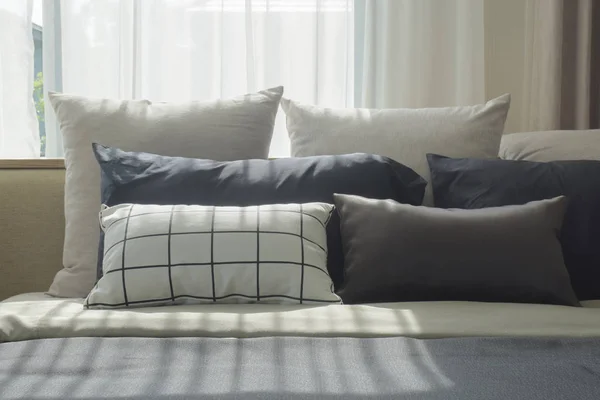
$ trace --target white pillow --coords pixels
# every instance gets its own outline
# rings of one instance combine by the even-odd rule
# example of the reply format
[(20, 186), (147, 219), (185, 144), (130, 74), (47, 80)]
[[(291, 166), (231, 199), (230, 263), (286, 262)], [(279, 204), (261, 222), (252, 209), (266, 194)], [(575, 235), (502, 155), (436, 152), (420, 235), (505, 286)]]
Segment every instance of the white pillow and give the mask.
[(335, 293), (327, 268), (327, 239), (325, 227), (333, 211), (333, 206), (325, 203), (309, 203), (244, 207), (227, 207), (172, 205), (143, 205), (123, 204), (104, 209), (100, 214), (100, 222), (105, 234), (103, 269), (103, 275), (85, 301), (85, 308), (111, 308), (174, 304), (204, 303), (208, 302), (321, 304), (342, 302)]
[(569, 130), (551, 131), (516, 133), (504, 135), (502, 138), (499, 154), (501, 158), (511, 160), (521, 160), (543, 162), (566, 160), (600, 160), (600, 130)]
[[(411, 168), (429, 182), (430, 176), (426, 154), (431, 153), (454, 157), (493, 158), (497, 157), (505, 122), (510, 104), (510, 95), (505, 94), (484, 104), (471, 106), (439, 108), (407, 109), (357, 109), (347, 108), (333, 109), (304, 104), (287, 99), (282, 99), (281, 104), (287, 116), (287, 128), (291, 142), (291, 154), (296, 157), (361, 152), (377, 154), (389, 157)], [(433, 205), (431, 186), (427, 186), (424, 205)]]
[(140, 151), (165, 155), (220, 160), (267, 158), (276, 114), (283, 89), (278, 87), (226, 100), (207, 102), (155, 103), (145, 100), (127, 101), (89, 98), (71, 95), (51, 93), (50, 100), (58, 119), (63, 136), (66, 170), (65, 197), (65, 214), (66, 226), (62, 270), (58, 272), (49, 290), (49, 294), (62, 297), (86, 297), (96, 281), (96, 266), (99, 236), (100, 232), (97, 219), (100, 202), (100, 170), (92, 151), (92, 142), (133, 151)]

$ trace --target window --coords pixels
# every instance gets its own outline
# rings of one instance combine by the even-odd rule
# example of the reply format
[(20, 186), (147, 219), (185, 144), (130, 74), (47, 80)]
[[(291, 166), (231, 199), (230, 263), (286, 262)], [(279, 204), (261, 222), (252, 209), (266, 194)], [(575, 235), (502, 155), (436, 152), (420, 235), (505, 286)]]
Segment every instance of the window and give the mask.
[[(14, 142), (0, 157), (62, 156), (62, 144), (55, 117), (51, 108), (45, 109), (48, 90), (98, 97), (160, 101), (205, 100), (228, 97), (281, 85), (285, 85), (286, 95), (302, 101), (333, 106), (351, 106), (354, 98), (354, 61), (353, 0), (174, 0), (138, 1), (112, 0), (98, 1), (10, 0), (6, 3), (20, 25), (25, 20), (31, 27), (31, 39), (22, 28), (2, 28), (4, 32), (14, 29), (20, 36), (21, 54), (33, 54), (32, 68), (23, 69), (23, 64), (13, 57), (14, 68), (20, 65), (23, 80), (27, 71), (32, 70), (30, 85), (33, 98), (30, 105), (22, 98), (11, 100), (20, 107), (19, 116), (10, 111), (10, 103), (4, 99), (4, 110), (0, 110), (0, 151), (5, 137)], [(284, 156), (290, 153), (283, 115), (279, 115), (273, 141), (272, 156)], [(25, 96), (27, 83), (19, 82), (14, 84)], [(2, 114), (9, 116), (12, 126), (3, 126)], [(10, 79), (10, 73), (1, 79)]]
[[(341, 107), (354, 105), (354, 0), (167, 0), (145, 1), (106, 0), (102, 1), (84, 0), (63, 1), (45, 0), (22, 0), (32, 4), (33, 74), (33, 99), (40, 143), (33, 145), (42, 157), (62, 157), (62, 143), (54, 114), (50, 106), (45, 110), (44, 96), (49, 90), (94, 97), (164, 101), (210, 100), (230, 97), (283, 84), (287, 96), (310, 103)], [(280, 111), (277, 120), (271, 150), (271, 156), (289, 156), (289, 140), (286, 133), (284, 117)]]
[(44, 157), (46, 153), (46, 141), (45, 118), (44, 88), (43, 69), (43, 14), (42, 0), (34, 0), (32, 18), (32, 34), (34, 45), (34, 62), (33, 85), (33, 95), (37, 120), (38, 124), (40, 139), (40, 156)]

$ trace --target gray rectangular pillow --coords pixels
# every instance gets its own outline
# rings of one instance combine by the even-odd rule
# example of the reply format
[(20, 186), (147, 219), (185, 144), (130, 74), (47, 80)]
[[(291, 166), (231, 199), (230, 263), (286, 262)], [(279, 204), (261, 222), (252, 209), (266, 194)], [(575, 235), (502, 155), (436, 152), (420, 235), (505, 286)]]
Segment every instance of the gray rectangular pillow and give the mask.
[(518, 160), (491, 160), (467, 158), (458, 159), (429, 154), (428, 159), (431, 171), (431, 180), (436, 207), (448, 208), (475, 209), (519, 204), (562, 196), (566, 196), (568, 200), (560, 236), (564, 261), (571, 278), (571, 283), (579, 300), (600, 300), (600, 161), (584, 160), (570, 160), (547, 162), (538, 162)]
[(345, 281), (338, 293), (346, 303), (396, 302), (401, 301), (478, 301), (552, 304), (578, 306), (578, 301), (571, 286), (558, 238), (567, 201), (564, 196), (515, 206), (496, 207), (474, 210), (444, 209), (405, 205), (389, 200), (368, 199), (359, 196), (335, 194), (334, 200), (341, 219), (341, 231), (345, 262)]

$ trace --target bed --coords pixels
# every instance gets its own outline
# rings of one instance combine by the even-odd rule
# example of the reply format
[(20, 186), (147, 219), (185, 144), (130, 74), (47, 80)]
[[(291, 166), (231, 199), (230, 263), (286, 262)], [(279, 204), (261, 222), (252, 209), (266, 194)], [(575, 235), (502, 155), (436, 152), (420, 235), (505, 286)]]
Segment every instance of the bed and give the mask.
[[(212, 124), (197, 124), (197, 116), (182, 125), (181, 119), (138, 120), (138, 116), (157, 115), (143, 112), (128, 116), (135, 122), (118, 127), (113, 123), (121, 111), (133, 108), (102, 100), (103, 107), (90, 107), (96, 101), (59, 95), (52, 101), (65, 104), (58, 115), (67, 148), (67, 185), (62, 164), (54, 171), (16, 170), (0, 174), (0, 271), (0, 299), (23, 292), (0, 303), (0, 400), (117, 399), (123, 400), (230, 399), (420, 399), (424, 400), (471, 399), (600, 399), (600, 296), (587, 296), (580, 306), (454, 301), (391, 302), (348, 305), (301, 305), (237, 304), (183, 305), (108, 310), (84, 309), (84, 298), (96, 281), (100, 171), (90, 152), (92, 143), (116, 144), (157, 153), (220, 160), (266, 158), (269, 139), (261, 151), (230, 154), (230, 149), (246, 150), (248, 121), (224, 124), (223, 128), (242, 127), (238, 145), (208, 146), (199, 138), (198, 127), (209, 127), (211, 142), (226, 135), (216, 134)], [(406, 159), (429, 175), (424, 155), (440, 148), (425, 131), (449, 135), (444, 151), (470, 157), (495, 158), (508, 105), (506, 96), (487, 113), (487, 106), (428, 113), (427, 121), (420, 120), (421, 111), (405, 121), (403, 110), (397, 122), (367, 130), (409, 128), (389, 135), (389, 142), (394, 144), (407, 134), (409, 146), (391, 146), (393, 158)], [(236, 179), (237, 190), (227, 190), (218, 178), (194, 187), (215, 197), (202, 202), (210, 205), (231, 203), (220, 195), (254, 204), (294, 203), (279, 188), (286, 185), (293, 196), (319, 189), (309, 201), (333, 201), (333, 193), (359, 193), (372, 199), (389, 199), (405, 191), (390, 190), (390, 179), (364, 179), (372, 184), (368, 197), (364, 186), (331, 189), (331, 182), (349, 185), (357, 179), (343, 180), (311, 167), (289, 186), (272, 177), (260, 186), (244, 187), (257, 182), (251, 179)], [(578, 282), (597, 290), (595, 261)], [(362, 122), (348, 118), (348, 129), (363, 134)], [(162, 132), (188, 132), (191, 138), (177, 141)], [(307, 122), (293, 125), (308, 127), (306, 134), (319, 131), (309, 115)], [(41, 292), (60, 269), (49, 291), (64, 298), (48, 297)], [(54, 284), (63, 279), (86, 278), (84, 284)], [(257, 110), (233, 113), (253, 122)], [(276, 87), (275, 94), (268, 103), (276, 109), (282, 89)], [(101, 110), (100, 115), (79, 118), (81, 110)], [(508, 205), (543, 199), (501, 199)], [(600, 226), (588, 217), (574, 227)], [(323, 136), (326, 141), (319, 151), (341, 141)], [(598, 241), (592, 236), (580, 242), (592, 248)], [(352, 172), (346, 176), (388, 176), (371, 171), (365, 175)], [(256, 201), (259, 196), (278, 194), (268, 202)], [(376, 253), (377, 264), (364, 262), (366, 269), (383, 264)], [(500, 192), (530, 196), (528, 190)], [(62, 269), (62, 265), (83, 266), (84, 270)], [(575, 141), (572, 131), (564, 136), (567, 144)], [(428, 123), (414, 133), (415, 121)], [(484, 110), (481, 118), (473, 118), (473, 110)], [(513, 185), (522, 172), (505, 181)], [(172, 193), (161, 186), (154, 194)], [(338, 148), (330, 153), (348, 152), (351, 148)], [(148, 178), (142, 174), (126, 174), (131, 178)], [(385, 136), (377, 148), (387, 149)], [(170, 200), (162, 205), (188, 204)], [(245, 176), (273, 176), (264, 172)], [(502, 293), (509, 296), (516, 293), (510, 288)], [(139, 203), (158, 202), (144, 197)], [(600, 204), (594, 196), (587, 204)], [(84, 228), (75, 230), (66, 221)], [(396, 180), (407, 175), (394, 172)], [(249, 102), (231, 102), (232, 107)], [(537, 187), (526, 182), (519, 187)], [(549, 183), (571, 181), (560, 178)], [(119, 151), (107, 151), (113, 158)], [(114, 167), (118, 164), (99, 158)], [(258, 197), (249, 200), (249, 191)], [(301, 146), (291, 153), (301, 154)], [(438, 254), (427, 245), (428, 253)], [(161, 134), (148, 134), (148, 128)], [(453, 183), (470, 180), (450, 179)], [(228, 154), (217, 153), (223, 147)], [(489, 187), (503, 187), (494, 182)], [(271, 108), (263, 110), (273, 116)]]
[(581, 308), (547, 305), (477, 303), (473, 302), (435, 302), (313, 306), (251, 305), (196, 305), (146, 308), (126, 310), (83, 310), (82, 299), (55, 299), (40, 293), (31, 293), (12, 297), (0, 303), (0, 398), (5, 399), (292, 399), (501, 399), (516, 398), (539, 399), (600, 399), (600, 301), (586, 301)]

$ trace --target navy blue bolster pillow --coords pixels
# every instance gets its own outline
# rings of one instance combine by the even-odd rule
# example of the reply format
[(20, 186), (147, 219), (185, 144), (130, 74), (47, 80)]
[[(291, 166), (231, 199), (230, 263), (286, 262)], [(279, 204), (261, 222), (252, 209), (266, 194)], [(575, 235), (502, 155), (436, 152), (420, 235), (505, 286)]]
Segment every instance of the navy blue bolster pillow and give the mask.
[[(421, 205), (427, 182), (411, 169), (387, 157), (358, 153), (354, 154), (261, 160), (256, 159), (224, 162), (209, 160), (171, 157), (139, 152), (129, 152), (93, 143), (93, 151), (101, 168), (102, 178), (101, 198), (103, 204), (110, 206), (125, 203), (150, 204), (186, 204), (228, 206), (242, 206), (290, 203), (325, 202), (333, 204), (333, 193), (350, 194), (377, 199), (391, 199), (404, 204)], [(340, 287), (343, 280), (343, 258), (338, 215), (335, 211), (327, 227), (328, 241), (328, 270), (336, 288)], [(98, 277), (102, 276), (103, 236), (99, 248)]]

